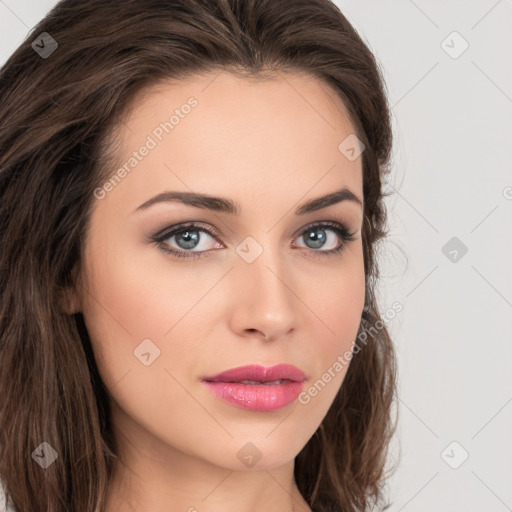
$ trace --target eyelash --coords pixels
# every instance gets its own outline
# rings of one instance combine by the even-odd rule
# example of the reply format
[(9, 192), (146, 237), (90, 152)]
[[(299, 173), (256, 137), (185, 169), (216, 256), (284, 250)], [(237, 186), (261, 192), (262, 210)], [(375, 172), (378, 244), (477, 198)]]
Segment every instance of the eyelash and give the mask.
[[(190, 230), (205, 232), (213, 238), (217, 240), (220, 236), (215, 230), (206, 228), (195, 222), (184, 223), (167, 228), (163, 233), (152, 236), (151, 241), (157, 244), (162, 251), (178, 258), (186, 258), (190, 260), (196, 260), (200, 258), (208, 256), (210, 251), (190, 251), (171, 249), (165, 247), (165, 241), (174, 235)], [(325, 256), (329, 256), (341, 253), (347, 243), (356, 240), (354, 236), (356, 232), (350, 232), (346, 225), (336, 222), (327, 221), (308, 225), (298, 236), (302, 236), (311, 230), (322, 228), (327, 228), (335, 233), (342, 239), (342, 243), (336, 248), (325, 251), (310, 249), (312, 253), (320, 253), (321, 257)]]

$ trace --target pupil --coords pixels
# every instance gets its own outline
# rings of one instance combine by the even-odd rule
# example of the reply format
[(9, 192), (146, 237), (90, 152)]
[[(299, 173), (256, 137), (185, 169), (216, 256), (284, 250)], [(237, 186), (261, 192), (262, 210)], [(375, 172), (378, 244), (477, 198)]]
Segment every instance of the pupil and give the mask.
[[(187, 230), (177, 237), (178, 243), (182, 249), (191, 249), (195, 247), (199, 241), (198, 231)], [(325, 229), (317, 228), (308, 232), (307, 241), (312, 244), (311, 247), (316, 248), (322, 247), (326, 240)], [(180, 239), (185, 241), (183, 243), (179, 243)]]
[[(181, 248), (186, 249), (191, 249), (195, 247), (199, 240), (198, 232), (196, 231), (188, 231), (188, 230), (183, 232), (183, 234), (177, 237), (177, 241)], [(180, 244), (178, 241), (182, 239), (186, 240), (184, 244)]]
[[(321, 247), (325, 242), (325, 230), (321, 229), (322, 228), (318, 228), (314, 230), (309, 231), (308, 240), (309, 241), (313, 242), (313, 247), (316, 248)], [(315, 233), (315, 232), (319, 232), (320, 234), (318, 237)]]

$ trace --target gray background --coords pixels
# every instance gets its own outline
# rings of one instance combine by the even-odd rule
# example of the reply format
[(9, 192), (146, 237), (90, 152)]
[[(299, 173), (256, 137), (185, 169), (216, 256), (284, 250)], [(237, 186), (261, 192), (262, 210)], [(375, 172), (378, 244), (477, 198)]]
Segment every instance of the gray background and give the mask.
[[(486, 1), (339, 0), (335, 1), (373, 51), (382, 66), (392, 108), (395, 139), (393, 171), (384, 188), (394, 194), (388, 199), (390, 238), (381, 248), (381, 269), (380, 304), (383, 313), (397, 300), (404, 308), (388, 325), (397, 347), (400, 374), (399, 427), (391, 447), (390, 462), (400, 464), (387, 486), (393, 512), (461, 511), (496, 512), (512, 510), (512, 353), (512, 233), (511, 226), (512, 192), (511, 154), (512, 138), (512, 0)], [(48, 0), (0, 0), (0, 65), (4, 62), (34, 26), (56, 2)]]

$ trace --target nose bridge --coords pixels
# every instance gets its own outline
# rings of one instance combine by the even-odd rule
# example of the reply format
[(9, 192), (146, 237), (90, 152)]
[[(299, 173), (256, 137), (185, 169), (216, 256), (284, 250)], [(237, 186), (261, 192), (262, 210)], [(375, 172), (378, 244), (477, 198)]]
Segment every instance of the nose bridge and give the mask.
[[(258, 287), (261, 292), (266, 292), (275, 297), (288, 295), (289, 291), (281, 280), (286, 279), (286, 267), (284, 264), (283, 255), (277, 243), (272, 242), (272, 236), (268, 235), (261, 243), (252, 236), (248, 236), (236, 249), (239, 259), (237, 265), (241, 280), (251, 282), (254, 288)], [(253, 289), (253, 293), (259, 290)]]
[(294, 324), (297, 314), (291, 275), (287, 270), (284, 260), (284, 255), (280, 250), (279, 244), (271, 242), (273, 236), (269, 235), (261, 243), (250, 235), (238, 245), (236, 249), (238, 257), (234, 274), (237, 285), (234, 307), (237, 312), (234, 317), (240, 321), (243, 317), (243, 325), (238, 325), (238, 329), (256, 329), (262, 331), (269, 336), (274, 336), (287, 332)]

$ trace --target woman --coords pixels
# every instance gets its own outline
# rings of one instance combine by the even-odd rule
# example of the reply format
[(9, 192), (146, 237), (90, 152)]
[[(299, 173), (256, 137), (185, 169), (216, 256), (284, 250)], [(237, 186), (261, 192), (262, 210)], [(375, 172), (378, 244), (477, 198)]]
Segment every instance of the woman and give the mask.
[(337, 7), (328, 0), (133, 0), (128, 2), (63, 0), (42, 20), (2, 68), (0, 76), (0, 280), (1, 300), (0, 323), (0, 473), (11, 508), (16, 511), (227, 511), (361, 511), (381, 503), (387, 447), (394, 430), (391, 412), (396, 386), (395, 354), (375, 301), (377, 243), (387, 234), (381, 180), (388, 166), (392, 137), (384, 83), (373, 55)]

